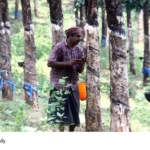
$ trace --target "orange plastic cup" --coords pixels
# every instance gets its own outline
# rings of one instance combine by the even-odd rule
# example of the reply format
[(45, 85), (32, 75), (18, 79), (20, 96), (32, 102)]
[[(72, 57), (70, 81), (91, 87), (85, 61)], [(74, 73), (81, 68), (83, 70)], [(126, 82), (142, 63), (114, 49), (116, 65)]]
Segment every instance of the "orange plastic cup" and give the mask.
[(86, 100), (86, 82), (80, 82), (79, 84), (78, 82), (79, 95), (80, 100), (82, 101)]

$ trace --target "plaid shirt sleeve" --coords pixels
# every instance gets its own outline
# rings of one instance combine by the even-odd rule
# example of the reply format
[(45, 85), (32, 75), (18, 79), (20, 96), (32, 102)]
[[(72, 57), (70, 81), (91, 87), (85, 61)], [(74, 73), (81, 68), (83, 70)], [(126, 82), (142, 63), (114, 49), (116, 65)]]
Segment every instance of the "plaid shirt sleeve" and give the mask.
[(60, 50), (61, 52), (61, 47), (59, 45), (55, 45), (57, 46), (54, 46), (51, 52), (48, 60), (51, 61), (57, 61), (61, 59), (61, 54)]

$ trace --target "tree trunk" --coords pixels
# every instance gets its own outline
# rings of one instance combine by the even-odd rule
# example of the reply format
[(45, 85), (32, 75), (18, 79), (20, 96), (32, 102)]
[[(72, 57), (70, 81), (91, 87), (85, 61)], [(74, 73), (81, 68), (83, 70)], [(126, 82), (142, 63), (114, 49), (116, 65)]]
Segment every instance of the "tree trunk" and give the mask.
[(129, 60), (130, 66), (130, 71), (134, 76), (136, 74), (135, 69), (134, 57), (134, 53), (133, 38), (132, 29), (131, 14), (131, 10), (127, 7), (126, 6), (127, 10), (127, 19), (128, 33), (129, 48), (129, 58), (130, 62)]
[[(150, 70), (150, 58), (149, 54), (150, 56), (149, 47), (149, 23), (148, 8), (149, 8), (148, 5), (148, 0), (144, 3), (143, 15), (144, 13), (144, 58), (143, 65), (143, 69), (145, 68), (149, 68)], [(147, 78), (150, 76), (146, 73), (144, 73), (143, 79), (143, 83), (145, 87), (149, 81), (147, 81)]]
[(24, 29), (24, 51), (25, 55), (24, 68), (24, 85), (25, 99), (28, 104), (31, 105), (34, 110), (36, 110), (38, 109), (38, 105), (37, 101), (38, 97), (37, 89), (36, 70), (36, 59), (35, 52), (36, 48), (34, 42), (33, 26), (31, 16), (30, 0), (21, 0), (22, 10), (23, 21)]
[[(149, 51), (150, 51), (150, 17), (149, 17)], [(150, 15), (149, 15), (150, 16)]]
[(50, 0), (49, 3), (50, 12), (50, 16), (52, 27), (52, 40), (53, 46), (57, 43), (61, 41), (62, 41), (63, 37), (63, 17), (61, 4), (61, 0)]
[(13, 96), (14, 84), (12, 81), (11, 66), (11, 57), (10, 34), (10, 25), (8, 15), (8, 1), (6, 0), (1, 0), (0, 5), (0, 88), (2, 91), (2, 97), (9, 100), (13, 100)]
[(15, 19), (19, 18), (19, 10), (18, 12), (19, 4), (19, 0), (15, 0)]
[(138, 43), (141, 43), (143, 40), (143, 11), (141, 10), (138, 14)]
[(105, 6), (105, 2), (106, 1), (102, 0), (102, 8), (101, 6), (102, 12), (102, 34), (101, 43), (101, 47), (106, 47), (107, 41), (107, 26), (106, 15)]
[(34, 0), (34, 9), (35, 17), (39, 17), (38, 12), (38, 0)]
[(129, 103), (128, 84), (128, 80), (127, 63), (127, 59), (126, 61), (127, 54), (125, 46), (126, 41), (125, 32), (123, 26), (123, 18), (122, 5), (120, 0), (106, 0), (107, 20), (109, 29), (111, 30), (109, 39), (110, 45), (110, 82), (111, 86), (110, 90), (111, 110), (111, 125), (110, 130), (113, 132), (129, 132), (130, 130), (130, 112)]
[(100, 52), (99, 47), (99, 42), (98, 15), (97, 0), (88, 0), (88, 3), (86, 0), (86, 4), (87, 22), (87, 65), (86, 81), (87, 85), (87, 102), (85, 115), (86, 117), (86, 131), (102, 131), (101, 120), (100, 100), (100, 80), (99, 82), (100, 74), (100, 63), (99, 56)]

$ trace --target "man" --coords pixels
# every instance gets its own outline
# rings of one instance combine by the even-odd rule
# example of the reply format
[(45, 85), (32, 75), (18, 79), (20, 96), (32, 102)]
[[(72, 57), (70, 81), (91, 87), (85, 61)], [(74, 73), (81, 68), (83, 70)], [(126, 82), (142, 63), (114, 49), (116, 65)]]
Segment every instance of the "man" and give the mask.
[[(82, 73), (84, 69), (84, 65), (86, 60), (84, 57), (84, 53), (82, 49), (78, 46), (77, 45), (83, 38), (83, 32), (82, 28), (78, 27), (72, 27), (65, 31), (67, 38), (67, 39), (60, 42), (56, 44), (53, 48), (48, 60), (47, 67), (51, 67), (50, 78), (50, 83), (55, 85), (55, 89), (52, 91), (50, 91), (50, 95), (49, 104), (50, 104), (59, 100), (56, 100), (58, 99), (52, 100), (51, 96), (52, 92), (57, 91), (64, 88), (63, 85), (59, 83), (59, 79), (63, 77), (67, 77), (66, 82), (66, 84), (72, 84), (70, 85), (72, 86), (67, 89), (71, 93), (65, 95), (63, 91), (63, 97), (65, 99), (63, 107), (64, 107), (64, 111), (61, 111), (62, 115), (64, 112), (64, 116), (59, 123), (60, 125), (59, 129), (60, 131), (64, 131), (64, 125), (69, 125), (69, 131), (72, 132), (74, 131), (75, 127), (79, 125), (80, 124), (79, 115), (79, 94), (77, 85), (78, 81), (78, 73)], [(52, 122), (57, 123), (59, 119), (59, 117), (57, 117), (57, 122), (56, 122), (55, 118)], [(57, 115), (57, 112), (55, 112), (55, 115)]]

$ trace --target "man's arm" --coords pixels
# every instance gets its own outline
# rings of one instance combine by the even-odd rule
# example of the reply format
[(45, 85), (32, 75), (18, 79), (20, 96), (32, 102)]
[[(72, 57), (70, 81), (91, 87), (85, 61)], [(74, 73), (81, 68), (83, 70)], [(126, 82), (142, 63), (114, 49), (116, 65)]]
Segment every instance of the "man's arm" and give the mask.
[(79, 63), (79, 61), (80, 60), (76, 59), (74, 60), (73, 60), (65, 62), (54, 61), (48, 60), (47, 66), (50, 67), (56, 68), (63, 67), (71, 67)]

